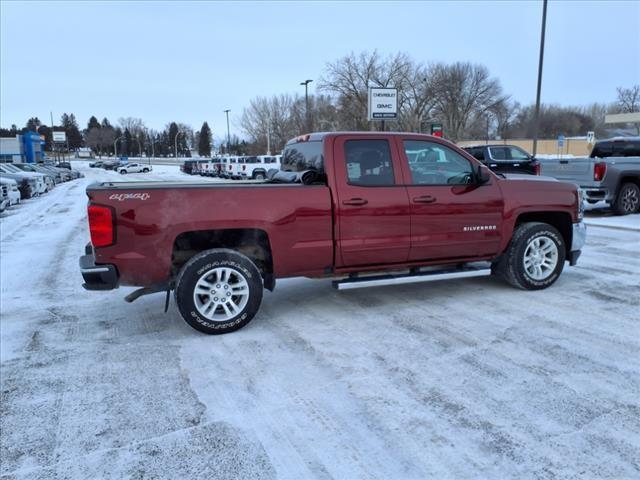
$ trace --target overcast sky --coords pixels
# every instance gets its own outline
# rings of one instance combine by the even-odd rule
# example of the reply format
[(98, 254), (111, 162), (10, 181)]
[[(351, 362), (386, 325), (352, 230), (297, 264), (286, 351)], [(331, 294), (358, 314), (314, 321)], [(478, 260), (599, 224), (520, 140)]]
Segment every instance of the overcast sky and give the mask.
[[(0, 125), (23, 124), (33, 115), (49, 125), (49, 111), (53, 111), (56, 123), (63, 112), (75, 113), (83, 129), (91, 114), (116, 122), (120, 116), (141, 117), (149, 127), (160, 129), (171, 120), (186, 123), (197, 129), (206, 119), (218, 137), (227, 131), (223, 109), (231, 108), (232, 130), (237, 130), (237, 118), (252, 96), (304, 92), (299, 81), (320, 78), (326, 63), (349, 53), (377, 49), (384, 54), (405, 51), (417, 61), (469, 61), (484, 64), (515, 100), (526, 104), (534, 101), (535, 94), (542, 2), (354, 2), (171, 2), (167, 1), (121, 2), (112, 1), (24, 2), (1, 2), (1, 74)], [(616, 87), (640, 83), (640, 1), (550, 1), (548, 9), (547, 36), (542, 96), (543, 102), (571, 105), (614, 101)]]

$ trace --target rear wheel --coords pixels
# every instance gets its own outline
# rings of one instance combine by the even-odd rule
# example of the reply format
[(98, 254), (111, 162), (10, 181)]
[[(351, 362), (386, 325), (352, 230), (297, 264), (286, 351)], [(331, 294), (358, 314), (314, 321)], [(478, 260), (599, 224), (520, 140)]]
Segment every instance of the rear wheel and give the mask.
[(142, 171), (144, 172), (142, 173), (148, 173), (149, 171), (149, 169), (148, 168), (144, 168)]
[(622, 185), (615, 202), (614, 207), (615, 211), (620, 215), (625, 215), (639, 212), (640, 206), (640, 188), (635, 183), (626, 183)]
[(264, 180), (265, 178), (265, 174), (263, 173), (258, 173), (253, 177), (257, 180)]
[(227, 249), (212, 249), (200, 253), (189, 260), (182, 268), (176, 281), (175, 298), (182, 317), (191, 327), (207, 334), (221, 334), (231, 332), (242, 328), (254, 317), (261, 303), (263, 292), (262, 278), (256, 265), (247, 257), (235, 251)]
[(548, 224), (536, 222), (530, 222), (519, 225), (516, 229), (510, 244), (507, 250), (499, 261), (493, 265), (492, 271), (503, 278), (512, 285), (522, 289), (535, 290), (547, 288), (558, 279), (562, 271), (566, 256), (566, 248), (563, 238), (556, 228)]
[(120, 170), (120, 173), (123, 174), (127, 174), (127, 171), (123, 169), (124, 170)]

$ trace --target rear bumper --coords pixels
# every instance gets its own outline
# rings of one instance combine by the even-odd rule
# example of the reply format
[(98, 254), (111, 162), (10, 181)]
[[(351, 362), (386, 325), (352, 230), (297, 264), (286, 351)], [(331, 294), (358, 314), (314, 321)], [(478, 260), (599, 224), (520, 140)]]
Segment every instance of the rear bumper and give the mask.
[(608, 188), (594, 187), (582, 186), (580, 187), (584, 194), (585, 199), (592, 202), (603, 201), (609, 202), (613, 200), (613, 194)]
[(116, 267), (110, 264), (102, 264), (96, 265), (93, 253), (89, 253), (80, 257), (79, 264), (81, 272), (84, 282), (83, 287), (87, 290), (110, 290), (118, 288), (119, 284), (119, 276)]

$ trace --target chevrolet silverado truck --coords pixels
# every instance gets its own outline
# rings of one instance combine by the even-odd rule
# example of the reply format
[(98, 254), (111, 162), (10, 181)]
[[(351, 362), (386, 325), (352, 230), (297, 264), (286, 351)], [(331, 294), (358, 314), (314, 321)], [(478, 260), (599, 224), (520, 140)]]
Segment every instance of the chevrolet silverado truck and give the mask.
[(576, 264), (586, 237), (580, 193), (575, 185), (535, 176), (502, 177), (448, 141), (421, 133), (311, 133), (288, 141), (283, 153), (281, 171), (272, 170), (264, 182), (210, 183), (125, 182), (91, 184), (87, 189), (90, 242), (79, 262), (86, 290), (114, 289), (121, 285), (142, 287), (126, 297), (129, 302), (146, 293), (166, 292), (165, 312), (172, 291), (183, 319), (195, 329), (211, 334), (226, 333), (244, 327), (257, 313), (265, 289), (273, 291), (278, 277), (332, 278), (337, 289), (470, 277), (495, 274), (520, 289), (535, 290), (549, 287), (558, 279), (565, 263)]
[(585, 200), (589, 203), (606, 202), (617, 214), (622, 215), (632, 214), (640, 212), (640, 137), (617, 137), (596, 142), (589, 157), (578, 157), (561, 159), (546, 159), (541, 162), (542, 168), (541, 175), (550, 176), (562, 181), (567, 181), (575, 183), (584, 191)]

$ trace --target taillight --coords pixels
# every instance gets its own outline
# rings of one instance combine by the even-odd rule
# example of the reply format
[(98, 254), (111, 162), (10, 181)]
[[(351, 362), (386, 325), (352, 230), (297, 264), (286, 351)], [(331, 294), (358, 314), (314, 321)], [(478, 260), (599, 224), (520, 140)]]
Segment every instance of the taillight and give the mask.
[(596, 163), (594, 166), (594, 181), (601, 181), (603, 180), (606, 173), (606, 163)]
[(89, 231), (90, 229), (91, 242), (94, 247), (105, 247), (114, 243), (114, 229), (112, 208), (96, 205), (89, 205), (88, 209)]
[(540, 174), (541, 176), (541, 164), (538, 162), (537, 161), (534, 165), (534, 174), (539, 176)]

